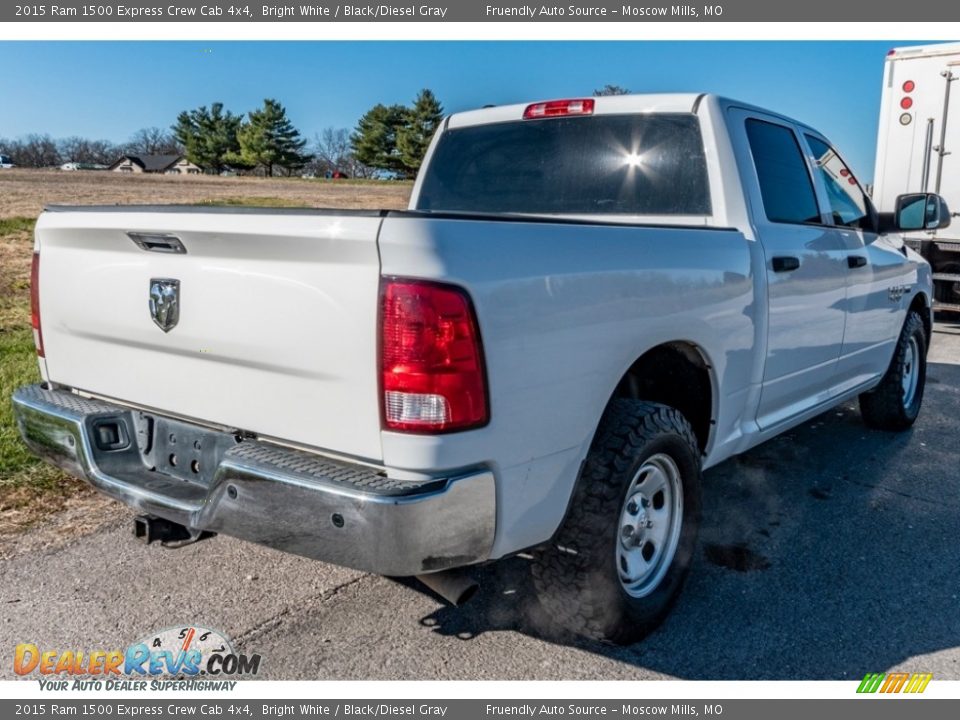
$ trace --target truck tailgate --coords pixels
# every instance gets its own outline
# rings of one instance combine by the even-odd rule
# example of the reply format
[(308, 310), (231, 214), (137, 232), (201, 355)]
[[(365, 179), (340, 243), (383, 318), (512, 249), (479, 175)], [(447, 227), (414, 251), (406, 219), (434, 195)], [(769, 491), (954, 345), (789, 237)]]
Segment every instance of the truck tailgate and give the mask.
[[(273, 210), (175, 207), (145, 208), (54, 209), (43, 214), (36, 227), (40, 258), (40, 303), (47, 372), (51, 381), (97, 395), (175, 415), (370, 460), (381, 458), (376, 348), (379, 265), (377, 239), (381, 218), (377, 212)], [(178, 321), (166, 332), (151, 307), (151, 288), (157, 280), (178, 280)], [(186, 252), (164, 252), (164, 241), (178, 239)], [(139, 235), (146, 240), (147, 250), (133, 240)]]

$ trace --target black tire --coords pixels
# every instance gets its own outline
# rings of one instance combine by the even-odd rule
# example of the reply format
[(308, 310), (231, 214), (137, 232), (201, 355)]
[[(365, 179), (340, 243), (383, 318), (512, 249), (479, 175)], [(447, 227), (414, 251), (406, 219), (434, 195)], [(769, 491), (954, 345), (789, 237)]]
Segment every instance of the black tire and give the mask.
[[(661, 404), (632, 400), (614, 400), (603, 418), (578, 479), (565, 521), (550, 546), (535, 552), (531, 570), (538, 599), (552, 622), (577, 635), (618, 644), (636, 643), (658, 626), (678, 597), (693, 557), (701, 515), (701, 457), (697, 441), (689, 422), (677, 410)], [(647, 461), (663, 454), (669, 457), (677, 468), (682, 489), (682, 509), (676, 550), (659, 583), (642, 597), (633, 597), (621, 582), (617, 555), (620, 539), (619, 518), (632, 482)]]
[[(925, 388), (927, 339), (922, 318), (916, 311), (909, 311), (902, 330), (889, 367), (880, 384), (872, 390), (859, 396), (859, 402), (862, 418), (869, 427), (889, 431), (903, 431), (912, 426), (919, 414)], [(904, 374), (913, 370), (918, 373), (916, 387), (908, 403), (903, 385)], [(911, 355), (916, 366), (912, 366), (909, 359)], [(911, 352), (911, 345), (916, 349)]]

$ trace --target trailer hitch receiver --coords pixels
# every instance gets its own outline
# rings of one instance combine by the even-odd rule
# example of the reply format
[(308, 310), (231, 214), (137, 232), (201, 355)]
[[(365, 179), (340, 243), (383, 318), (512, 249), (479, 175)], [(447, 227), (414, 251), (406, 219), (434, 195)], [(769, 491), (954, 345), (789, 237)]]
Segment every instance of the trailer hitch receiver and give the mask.
[(206, 538), (213, 537), (216, 533), (194, 529), (166, 519), (151, 515), (139, 515), (134, 518), (134, 537), (148, 545), (157, 540), (163, 546), (169, 548), (177, 548), (185, 546)]

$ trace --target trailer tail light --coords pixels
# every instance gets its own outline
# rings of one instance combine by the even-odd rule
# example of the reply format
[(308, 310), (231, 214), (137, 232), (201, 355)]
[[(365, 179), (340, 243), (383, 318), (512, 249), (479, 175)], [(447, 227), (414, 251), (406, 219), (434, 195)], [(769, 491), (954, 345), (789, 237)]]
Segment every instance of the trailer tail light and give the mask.
[(531, 104), (526, 107), (522, 119), (537, 119), (555, 117), (593, 115), (595, 104), (594, 99), (565, 99)]
[(32, 259), (30, 287), (31, 305), (31, 323), (33, 330), (35, 344), (37, 353), (39, 357), (45, 357), (43, 343), (40, 314), (39, 295), (39, 274), (40, 254), (34, 251)]
[(905, 110), (910, 109), (913, 104), (912, 98), (908, 97), (904, 97), (900, 102), (900, 107)]
[(903, 92), (908, 93), (912, 92), (915, 88), (915, 82), (911, 80), (908, 80), (903, 83), (902, 88)]
[(476, 316), (470, 299), (463, 289), (450, 285), (416, 280), (391, 279), (384, 282), (381, 294), (380, 322), (381, 334), (380, 359), (384, 428), (406, 432), (437, 433), (480, 427), (488, 422), (489, 414), (483, 353)]

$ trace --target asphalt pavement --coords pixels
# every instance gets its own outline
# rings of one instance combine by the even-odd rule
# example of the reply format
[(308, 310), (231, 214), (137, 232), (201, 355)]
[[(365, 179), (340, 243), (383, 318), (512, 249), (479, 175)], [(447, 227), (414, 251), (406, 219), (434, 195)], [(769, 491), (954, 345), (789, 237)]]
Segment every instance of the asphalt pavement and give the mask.
[[(88, 512), (101, 515), (74, 532), (71, 524), (32, 529), (0, 565), (0, 649), (11, 653), (17, 643), (32, 642), (50, 649), (119, 649), (155, 630), (188, 623), (220, 629), (244, 652), (263, 656), (261, 677), (279, 679), (852, 679), (892, 669), (933, 673), (937, 679), (960, 679), (960, 315), (938, 321), (930, 358), (924, 407), (915, 428), (901, 435), (872, 431), (863, 426), (855, 404), (838, 408), (706, 473), (704, 525), (694, 566), (682, 598), (663, 626), (643, 642), (626, 649), (582, 642), (550, 631), (534, 598), (522, 557), (481, 569), (482, 589), (472, 604), (451, 609), (413, 581), (397, 581), (298, 558), (221, 536), (178, 550), (139, 544), (131, 537), (131, 513), (113, 503), (99, 503)], [(0, 662), (0, 679), (14, 678), (10, 658)]]

